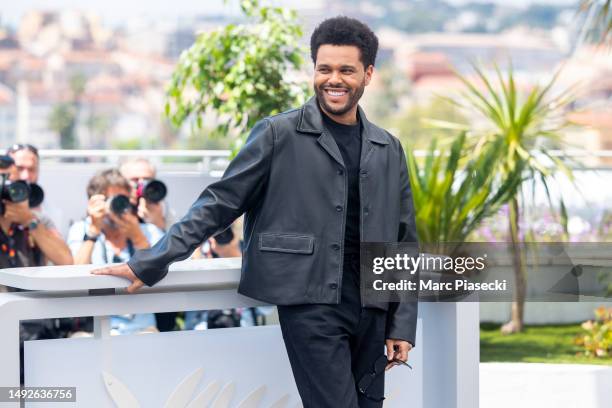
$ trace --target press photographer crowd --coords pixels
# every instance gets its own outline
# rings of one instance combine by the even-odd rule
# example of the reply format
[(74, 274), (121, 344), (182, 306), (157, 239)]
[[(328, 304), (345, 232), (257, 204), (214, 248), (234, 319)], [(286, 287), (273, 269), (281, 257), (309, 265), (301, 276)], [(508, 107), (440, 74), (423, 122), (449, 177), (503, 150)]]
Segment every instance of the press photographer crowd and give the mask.
[[(52, 265), (88, 264), (101, 265), (128, 261), (135, 251), (153, 245), (160, 239), (171, 222), (165, 198), (168, 192), (167, 186), (156, 178), (155, 167), (146, 159), (139, 158), (126, 161), (118, 168), (110, 168), (98, 172), (89, 181), (86, 188), (88, 202), (82, 219), (72, 224), (65, 240), (50, 218), (43, 212), (44, 190), (37, 182), (40, 170), (40, 158), (37, 148), (28, 144), (16, 144), (7, 150), (5, 155), (0, 156), (1, 193), (0, 208), (0, 268), (36, 267)], [(244, 310), (187, 311), (183, 312), (111, 316), (111, 334), (125, 334), (152, 331), (169, 331), (181, 329), (198, 329), (252, 325), (264, 322), (268, 309), (256, 308)], [(20, 331), (21, 341), (91, 335), (94, 321), (91, 317), (75, 317), (67, 319), (24, 321)], [(194, 252), (193, 258), (236, 257), (241, 255), (241, 241), (231, 228), (206, 242)], [(20, 290), (0, 285), (0, 292)]]

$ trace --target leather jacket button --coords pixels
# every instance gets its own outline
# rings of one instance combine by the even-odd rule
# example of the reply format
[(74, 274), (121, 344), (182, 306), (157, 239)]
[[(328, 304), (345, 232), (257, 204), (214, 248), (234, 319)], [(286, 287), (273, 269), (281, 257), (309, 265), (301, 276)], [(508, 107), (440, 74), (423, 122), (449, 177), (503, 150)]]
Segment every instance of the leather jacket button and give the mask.
[(368, 208), (364, 208), (364, 214), (367, 215), (369, 214), (369, 209)]
[(336, 244), (332, 244), (331, 247), (333, 249), (337, 251), (340, 250), (340, 245)]
[(367, 177), (368, 173), (367, 170), (362, 170), (360, 171), (361, 177)]
[(338, 285), (336, 283), (333, 283), (329, 284), (329, 286), (330, 288), (335, 290), (336, 288), (337, 290)]
[(343, 170), (342, 169), (338, 169), (337, 172), (338, 175), (343, 175)]
[(336, 210), (337, 212), (341, 212), (342, 210), (342, 206), (338, 205), (337, 207), (336, 205)]

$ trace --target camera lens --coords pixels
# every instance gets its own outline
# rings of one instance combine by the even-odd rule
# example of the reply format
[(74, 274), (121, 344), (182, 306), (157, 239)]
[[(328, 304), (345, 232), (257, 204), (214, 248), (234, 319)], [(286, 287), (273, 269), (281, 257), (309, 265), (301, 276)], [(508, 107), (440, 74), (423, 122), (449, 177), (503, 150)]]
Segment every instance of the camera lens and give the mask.
[(28, 184), (24, 181), (7, 181), (5, 184), (5, 190), (8, 200), (15, 203), (24, 201), (28, 199), (30, 191)]
[(34, 183), (30, 183), (29, 186), (30, 191), (29, 198), (29, 207), (33, 208), (37, 207), (41, 205), (44, 199), (44, 192), (42, 188), (38, 184)]
[(146, 200), (151, 202), (156, 203), (164, 199), (167, 194), (167, 189), (164, 183), (158, 180), (152, 180), (148, 182), (144, 187), (142, 195)]
[(127, 212), (131, 209), (131, 204), (128, 196), (124, 195), (117, 195), (112, 197), (109, 201), (109, 207), (112, 212), (117, 215), (121, 215)]

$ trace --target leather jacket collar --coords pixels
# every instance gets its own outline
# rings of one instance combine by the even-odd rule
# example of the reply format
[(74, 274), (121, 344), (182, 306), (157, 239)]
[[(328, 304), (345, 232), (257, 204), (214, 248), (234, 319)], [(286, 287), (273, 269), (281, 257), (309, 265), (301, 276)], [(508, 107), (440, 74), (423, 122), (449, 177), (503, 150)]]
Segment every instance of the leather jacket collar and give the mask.
[[(322, 134), (324, 126), (323, 126), (321, 114), (316, 96), (313, 96), (301, 107), (301, 111), (297, 126), (297, 132), (316, 134)], [(365, 114), (360, 106), (358, 106), (359, 116), (363, 125), (363, 136), (372, 142), (380, 144), (389, 144), (387, 138), (383, 135), (381, 130), (377, 128), (368, 121)]]

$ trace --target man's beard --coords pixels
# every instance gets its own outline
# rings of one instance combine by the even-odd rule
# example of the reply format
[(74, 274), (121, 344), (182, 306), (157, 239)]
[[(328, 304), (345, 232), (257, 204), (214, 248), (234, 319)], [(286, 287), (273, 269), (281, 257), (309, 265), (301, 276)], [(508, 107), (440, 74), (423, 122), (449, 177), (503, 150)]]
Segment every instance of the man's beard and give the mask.
[(325, 88), (335, 88), (327, 85), (323, 85), (319, 87), (314, 86), (314, 90), (318, 101), (322, 108), (328, 113), (338, 116), (343, 115), (351, 110), (358, 102), (362, 96), (364, 92), (365, 86), (365, 79), (358, 88), (354, 89), (343, 87), (336, 87), (336, 89), (341, 88), (346, 89), (348, 94), (348, 99), (345, 105), (338, 108), (334, 108), (327, 104), (325, 97)]

